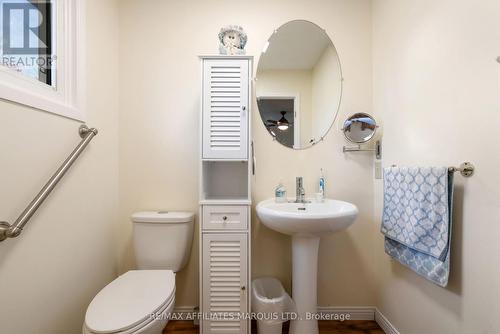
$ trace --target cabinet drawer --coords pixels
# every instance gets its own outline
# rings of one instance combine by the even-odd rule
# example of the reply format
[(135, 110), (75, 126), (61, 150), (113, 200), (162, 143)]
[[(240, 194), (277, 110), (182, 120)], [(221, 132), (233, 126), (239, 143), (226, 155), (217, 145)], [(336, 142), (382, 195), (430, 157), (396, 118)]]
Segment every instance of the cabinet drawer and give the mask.
[(248, 206), (220, 206), (203, 206), (203, 220), (202, 229), (212, 229), (225, 230), (223, 229), (234, 230), (247, 229), (248, 223)]

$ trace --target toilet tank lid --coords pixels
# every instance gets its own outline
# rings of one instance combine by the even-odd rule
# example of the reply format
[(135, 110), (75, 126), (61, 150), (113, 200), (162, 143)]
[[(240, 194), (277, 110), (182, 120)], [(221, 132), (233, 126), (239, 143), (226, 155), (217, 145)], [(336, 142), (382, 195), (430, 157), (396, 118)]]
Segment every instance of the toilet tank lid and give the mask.
[(194, 220), (194, 215), (192, 212), (172, 211), (144, 211), (142, 212), (138, 212), (133, 214), (131, 219), (135, 223), (163, 223), (167, 224), (184, 223), (190, 222)]

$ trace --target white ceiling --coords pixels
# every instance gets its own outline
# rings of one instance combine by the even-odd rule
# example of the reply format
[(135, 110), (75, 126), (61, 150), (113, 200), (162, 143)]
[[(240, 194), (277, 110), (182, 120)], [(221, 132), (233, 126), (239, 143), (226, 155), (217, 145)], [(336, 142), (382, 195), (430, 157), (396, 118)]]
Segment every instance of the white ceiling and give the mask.
[(269, 39), (269, 45), (266, 52), (260, 58), (258, 70), (269, 70), (273, 69), (280, 70), (288, 69), (305, 70), (312, 69), (328, 46), (332, 44), (330, 39), (323, 29), (310, 22), (304, 21), (292, 21), (280, 27)]

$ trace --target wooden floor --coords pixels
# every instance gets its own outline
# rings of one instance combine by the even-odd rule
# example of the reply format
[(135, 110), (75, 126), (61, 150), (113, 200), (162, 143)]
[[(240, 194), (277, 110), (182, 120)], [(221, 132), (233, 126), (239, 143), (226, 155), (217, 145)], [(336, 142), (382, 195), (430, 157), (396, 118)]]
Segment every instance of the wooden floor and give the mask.
[[(319, 321), (320, 334), (385, 334), (375, 321), (358, 321), (352, 320), (343, 322), (337, 321)], [(198, 327), (195, 327), (191, 321), (170, 321), (163, 332), (163, 334), (195, 334), (199, 333)], [(284, 334), (288, 333), (288, 327), (286, 323), (283, 329)], [(253, 326), (252, 333), (256, 333), (255, 326)]]

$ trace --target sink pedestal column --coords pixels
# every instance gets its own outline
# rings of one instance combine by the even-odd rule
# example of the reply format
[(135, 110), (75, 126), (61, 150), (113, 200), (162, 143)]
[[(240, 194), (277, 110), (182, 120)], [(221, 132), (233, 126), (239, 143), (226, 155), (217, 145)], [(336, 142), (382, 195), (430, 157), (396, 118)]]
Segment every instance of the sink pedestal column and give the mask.
[(292, 285), (292, 298), (296, 305), (299, 319), (291, 321), (290, 328), (290, 334), (318, 334), (318, 320), (307, 320), (307, 318), (315, 315), (317, 311), (317, 283), (318, 261), (318, 254), (320, 239), (319, 237), (312, 237), (292, 236), (292, 258), (293, 262)]

